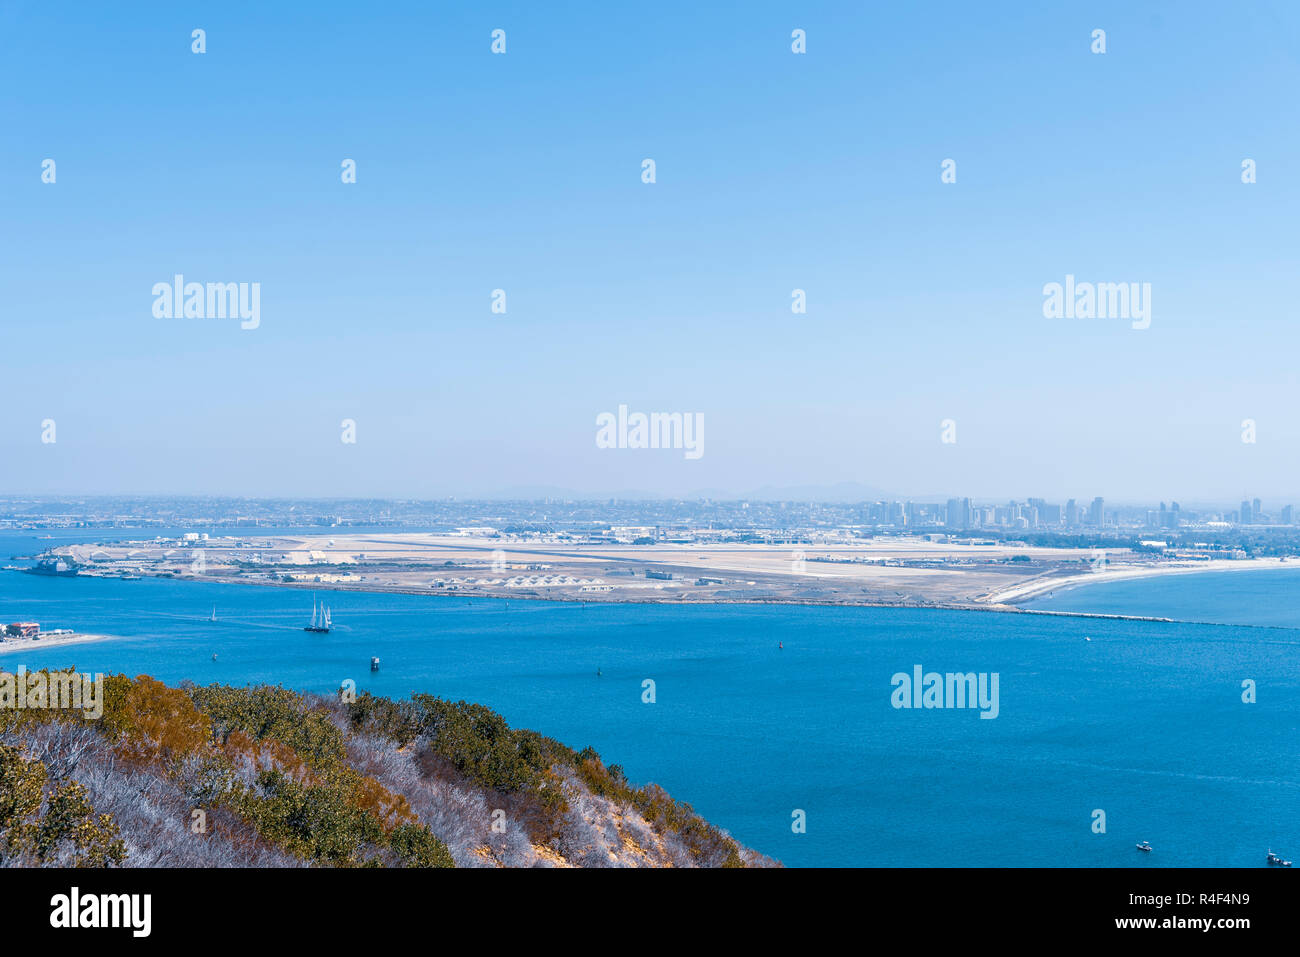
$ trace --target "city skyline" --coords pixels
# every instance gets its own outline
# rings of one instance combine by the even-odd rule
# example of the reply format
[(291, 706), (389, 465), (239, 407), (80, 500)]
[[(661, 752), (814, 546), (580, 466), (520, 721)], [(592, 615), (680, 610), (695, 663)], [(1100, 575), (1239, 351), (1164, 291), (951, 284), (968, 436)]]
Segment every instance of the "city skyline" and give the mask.
[[(1164, 529), (1295, 525), (1296, 512), (1292, 502), (1247, 498), (1236, 509), (1225, 503), (1182, 503), (1168, 498), (1157, 503), (1109, 502), (1102, 496), (1054, 501), (1032, 496), (984, 500), (963, 495), (936, 500), (913, 496), (831, 500), (739, 498), (584, 498), (580, 497), (396, 499), (350, 498), (252, 498), (217, 496), (95, 496), (77, 497), (0, 495), (0, 527), (21, 525), (27, 515), (47, 520), (60, 515), (96, 522), (146, 519), (153, 524), (165, 524), (169, 519), (200, 524), (202, 513), (185, 510), (208, 509), (217, 523), (258, 516), (269, 523), (290, 518), (300, 524), (304, 515), (293, 515), (299, 506), (324, 509), (312, 519), (319, 524), (365, 524), (354, 515), (358, 506), (388, 521), (409, 524), (468, 510), (500, 508), (503, 515), (521, 510), (579, 508), (596, 519), (639, 509), (652, 516), (666, 510), (697, 510), (712, 524), (719, 508), (741, 516), (748, 510), (796, 510), (787, 516), (797, 528), (802, 510), (809, 515), (837, 515), (843, 524), (895, 529), (940, 527), (965, 530), (1096, 530), (1128, 528)], [(330, 516), (331, 506), (344, 510)]]

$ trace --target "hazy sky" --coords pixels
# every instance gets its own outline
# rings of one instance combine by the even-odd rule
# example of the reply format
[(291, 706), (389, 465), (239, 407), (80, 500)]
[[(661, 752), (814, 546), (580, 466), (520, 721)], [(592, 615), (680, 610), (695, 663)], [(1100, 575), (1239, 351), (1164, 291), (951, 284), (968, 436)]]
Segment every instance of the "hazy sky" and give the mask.
[[(584, 3), (56, 4), (0, 3), (1, 492), (470, 496), (546, 487), (601, 494), (723, 492), (855, 482), (895, 495), (1199, 500), (1300, 497), (1296, 210), (1300, 179), (1300, 9), (1294, 4)], [(623, 404), (633, 411), (700, 413), (704, 455), (673, 450), (596, 448), (596, 417)], [(260, 282), (260, 320), (155, 318), (153, 287), (180, 272), (191, 282)], [(1043, 286), (1076, 281), (1150, 283), (1151, 321), (1043, 317)], [(807, 53), (791, 52), (793, 29), (806, 30)], [(806, 290), (807, 313), (791, 312), (793, 289)], [(506, 290), (506, 314), (491, 312), (492, 290)], [(1093, 29), (1106, 30), (1106, 53), (1091, 53)], [(492, 30), (506, 31), (506, 54), (492, 54)], [(940, 182), (943, 160), (956, 161), (956, 183)], [(956, 421), (956, 443), (941, 442), (942, 420)], [(1258, 182), (1242, 183), (1243, 160), (1255, 160)], [(341, 182), (343, 160), (356, 161), (356, 183)], [(206, 30), (206, 53), (191, 52), (195, 28)], [(1257, 442), (1242, 442), (1242, 420), (1255, 420)], [(341, 442), (343, 419), (355, 420), (355, 444)], [(42, 183), (42, 160), (55, 160), (56, 182)], [(641, 181), (645, 158), (656, 161), (656, 183)]]

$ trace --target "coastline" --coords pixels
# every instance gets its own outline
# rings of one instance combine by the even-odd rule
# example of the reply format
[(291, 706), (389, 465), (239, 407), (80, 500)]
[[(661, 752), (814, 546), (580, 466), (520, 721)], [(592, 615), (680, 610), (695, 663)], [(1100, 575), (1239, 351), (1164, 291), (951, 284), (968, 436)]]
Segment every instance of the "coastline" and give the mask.
[[(202, 549), (186, 550), (182, 542), (122, 540), (111, 545), (66, 544), (53, 551), (77, 569), (76, 577), (150, 579), (260, 585), (317, 592), (355, 592), (580, 604), (844, 606), (1027, 612), (1023, 604), (1055, 592), (1097, 583), (1168, 575), (1287, 567), (1289, 558), (1175, 558), (1121, 549), (1100, 552), (1106, 559), (1095, 568), (1096, 549), (936, 541), (922, 538), (849, 546), (829, 543), (791, 551), (785, 546), (665, 544), (636, 548), (619, 544), (582, 547), (568, 544), (503, 542), (493, 538), (394, 531), (387, 534), (285, 535), (204, 540)], [(1176, 621), (1177, 609), (1154, 609), (1157, 616)], [(188, 560), (198, 553), (206, 557), (201, 564)]]
[[(288, 590), (421, 596), (443, 601), (460, 599), (505, 602), (510, 600), (562, 604), (639, 605), (708, 605), (795, 606), (959, 611), (1134, 621), (1168, 624), (1221, 625), (1226, 627), (1290, 629), (1286, 626), (1215, 622), (1155, 615), (1129, 615), (1112, 613), (1023, 608), (1017, 604), (1056, 590), (1070, 590), (1092, 584), (1214, 571), (1256, 571), (1272, 569), (1300, 568), (1300, 561), (1265, 558), (1244, 560), (1230, 560), (1192, 565), (1142, 566), (1101, 573), (1087, 573), (1065, 577), (1031, 579), (978, 600), (964, 602), (900, 600), (894, 601), (852, 600), (779, 596), (732, 598), (640, 595), (632, 597), (601, 595), (588, 598), (520, 592), (508, 594), (467, 591), (450, 593), (401, 585), (380, 585), (369, 582), (364, 586), (334, 582), (284, 582), (209, 575), (198, 577), (143, 574), (144, 579), (231, 585), (258, 586)], [(0, 642), (0, 653), (118, 638), (111, 635), (81, 634), (60, 639), (27, 640)], [(89, 578), (114, 576), (80, 575)]]
[(1095, 584), (1167, 576), (1214, 572), (1300, 568), (1300, 562), (1288, 561), (1278, 558), (1258, 558), (1239, 560), (1213, 560), (1206, 562), (1160, 565), (1124, 566), (1102, 572), (1089, 572), (1071, 576), (1038, 578), (1007, 587), (987, 596), (988, 603), (1013, 607), (1017, 603), (1027, 601), (1060, 590), (1064, 591)]
[(13, 639), (0, 641), (0, 656), (28, 651), (39, 651), (47, 649), (114, 639), (120, 636), (86, 633), (75, 633), (68, 635), (61, 635), (48, 638), (32, 639)]

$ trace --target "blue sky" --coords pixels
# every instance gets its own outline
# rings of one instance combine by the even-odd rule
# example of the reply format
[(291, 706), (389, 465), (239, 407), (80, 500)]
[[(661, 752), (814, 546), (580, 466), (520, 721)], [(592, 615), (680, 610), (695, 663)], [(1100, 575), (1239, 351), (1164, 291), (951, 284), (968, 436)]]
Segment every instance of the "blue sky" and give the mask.
[[(1211, 500), (1300, 497), (1296, 298), (1300, 13), (1292, 4), (860, 4), (315, 4), (308, 13), (261, 3), (67, 5), (0, 3), (0, 325), (3, 331), (0, 492), (471, 496), (550, 488), (597, 494), (731, 492), (855, 482), (890, 495)], [(1065, 278), (1152, 284), (1152, 324), (1143, 331), (1120, 319), (1044, 319), (1042, 286)], [(151, 288), (180, 272), (193, 281), (261, 283), (260, 328), (220, 319), (155, 319)], [(618, 408), (703, 414), (706, 454), (595, 447), (595, 416)], [(793, 288), (807, 290), (808, 313), (791, 314)], [(940, 421), (957, 421), (957, 443), (940, 443)], [(792, 29), (807, 31), (807, 54), (790, 52)], [(357, 421), (357, 443), (340, 442), (342, 419)], [(1244, 158), (1257, 161), (1258, 183), (1240, 182)], [(340, 182), (341, 161), (357, 161), (357, 183)], [(507, 314), (489, 311), (495, 288), (507, 291)], [(207, 53), (191, 53), (192, 29), (206, 30)], [(656, 160), (657, 183), (641, 183), (642, 159)], [(957, 183), (939, 182), (945, 158), (957, 161)], [(490, 53), (495, 28), (506, 30), (507, 54)], [(1106, 30), (1106, 54), (1089, 52), (1095, 28)], [(57, 182), (41, 183), (43, 159), (57, 161)], [(56, 420), (57, 442), (41, 443), (43, 419)], [(1257, 443), (1240, 441), (1245, 418), (1257, 422)]]

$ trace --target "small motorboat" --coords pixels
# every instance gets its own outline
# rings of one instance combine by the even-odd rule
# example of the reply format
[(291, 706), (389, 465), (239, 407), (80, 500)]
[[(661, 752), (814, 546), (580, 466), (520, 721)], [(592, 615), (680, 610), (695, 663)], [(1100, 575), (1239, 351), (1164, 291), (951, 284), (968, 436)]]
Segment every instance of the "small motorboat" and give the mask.
[(1148, 841), (1142, 841), (1136, 844), (1136, 848), (1141, 851), (1146, 852), (1151, 852), (1153, 849)]
[(1270, 866), (1289, 867), (1293, 866), (1291, 860), (1286, 860), (1275, 854), (1270, 849), (1267, 853), (1267, 864)]

